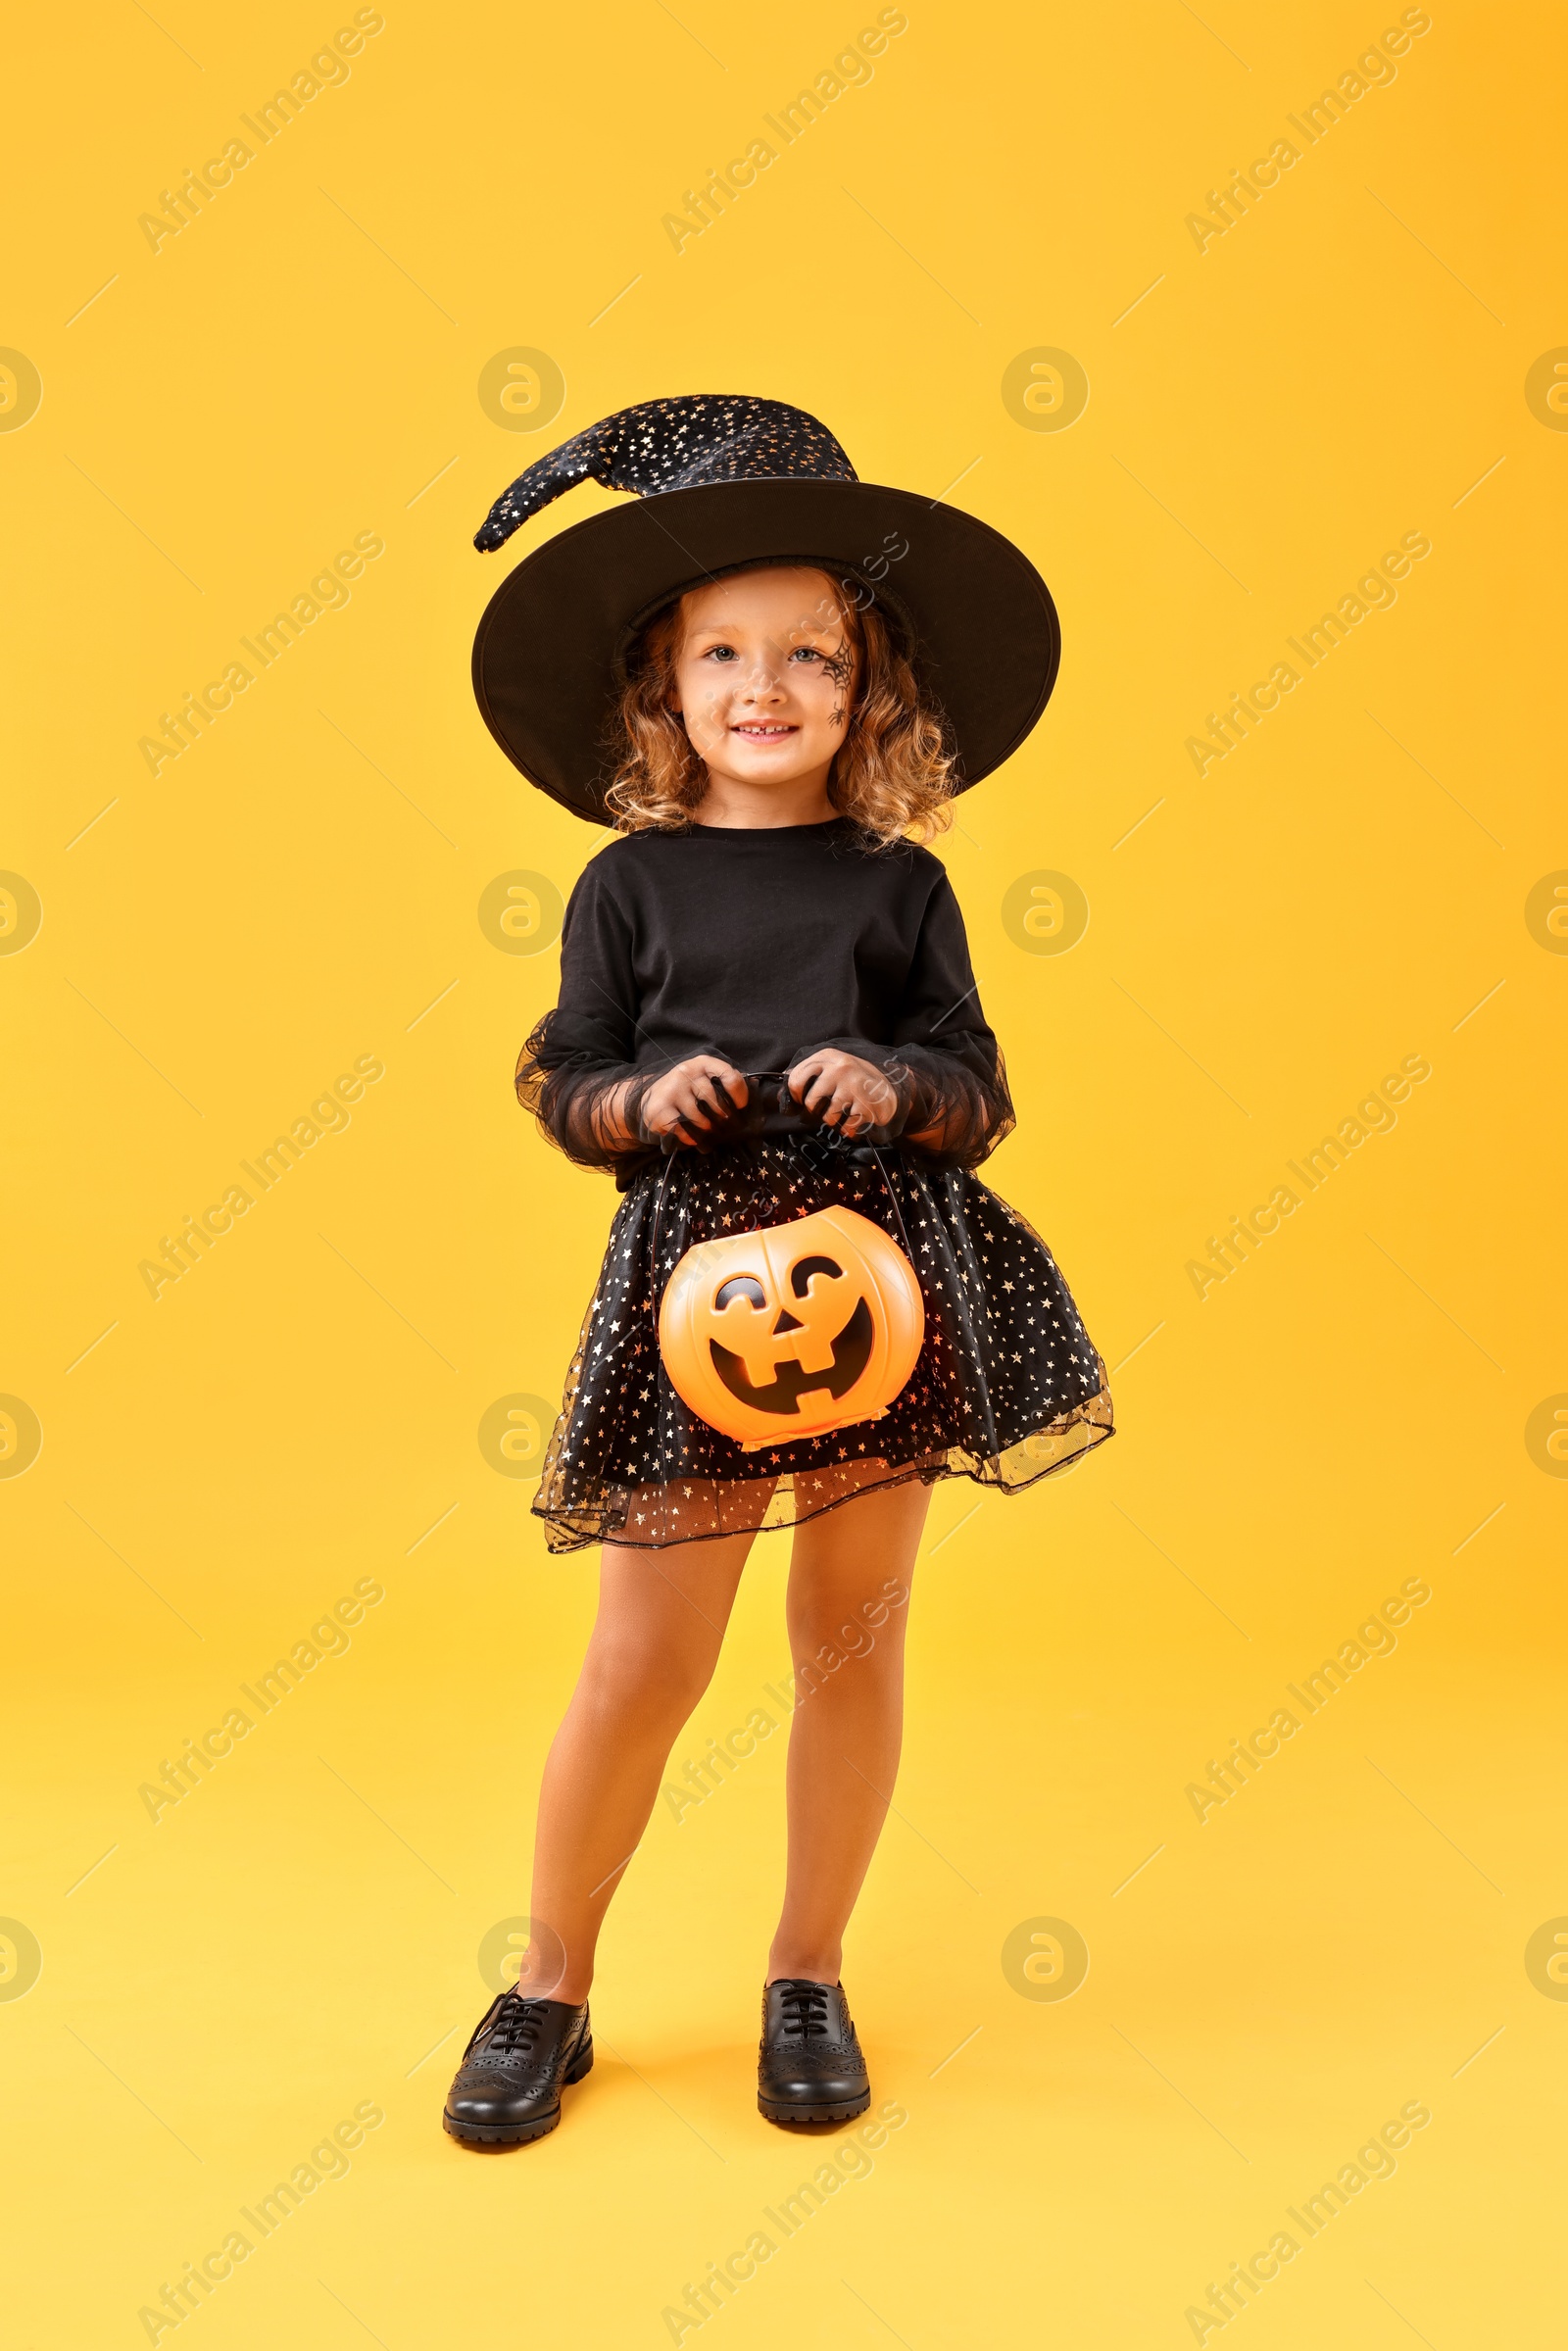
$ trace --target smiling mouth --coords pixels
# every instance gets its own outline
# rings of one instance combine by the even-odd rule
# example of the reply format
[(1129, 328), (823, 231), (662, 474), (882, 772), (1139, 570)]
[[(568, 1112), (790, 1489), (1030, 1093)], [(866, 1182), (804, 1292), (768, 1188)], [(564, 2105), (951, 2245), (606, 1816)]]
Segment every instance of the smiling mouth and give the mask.
[(710, 1342), (714, 1369), (730, 1394), (760, 1412), (798, 1416), (802, 1396), (824, 1391), (835, 1402), (849, 1392), (861, 1377), (870, 1359), (875, 1327), (867, 1302), (861, 1298), (849, 1321), (833, 1343), (832, 1364), (824, 1371), (808, 1372), (795, 1359), (777, 1364), (773, 1379), (762, 1387), (754, 1387), (747, 1378), (744, 1358), (713, 1341)]
[(781, 738), (800, 730), (792, 723), (772, 722), (740, 722), (729, 730), (754, 740), (766, 741)]

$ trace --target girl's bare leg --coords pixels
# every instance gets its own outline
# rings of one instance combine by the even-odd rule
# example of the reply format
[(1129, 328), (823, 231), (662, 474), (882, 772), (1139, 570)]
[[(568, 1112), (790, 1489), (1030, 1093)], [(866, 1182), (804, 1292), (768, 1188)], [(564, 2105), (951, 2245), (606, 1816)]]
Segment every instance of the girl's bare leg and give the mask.
[(579, 1679), (549, 1754), (540, 1792), (532, 1892), (533, 1936), (518, 1979), (521, 1993), (581, 2003), (592, 1982), (596, 1941), (605, 1913), (649, 1819), (672, 1742), (710, 1681), (753, 1535), (745, 1533), (658, 1550), (603, 1545), (598, 1612)]
[[(767, 1981), (790, 1977), (835, 1984), (841, 1976), (842, 1938), (879, 1837), (896, 1776), (902, 1741), (905, 1629), (912, 1571), (930, 1498), (930, 1487), (912, 1481), (864, 1494), (802, 1525), (795, 1534), (787, 1610), (798, 1695), (788, 1754), (788, 1873), (783, 1910), (769, 1957)], [(905, 1601), (888, 1603), (888, 1585), (903, 1591)], [(880, 1626), (867, 1621), (885, 1607)]]

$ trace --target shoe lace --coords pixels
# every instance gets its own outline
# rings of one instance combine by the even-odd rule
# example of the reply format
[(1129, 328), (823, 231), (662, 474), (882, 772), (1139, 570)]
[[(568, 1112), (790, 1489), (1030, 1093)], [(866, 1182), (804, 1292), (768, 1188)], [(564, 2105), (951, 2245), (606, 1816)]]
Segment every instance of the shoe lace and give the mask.
[(804, 1982), (784, 1986), (781, 1999), (783, 2036), (788, 2041), (829, 2037), (828, 2004), (826, 1991), (820, 1986)]
[(511, 2055), (519, 2050), (530, 2058), (544, 2022), (544, 2003), (510, 1991), (502, 1996), (492, 2017), (476, 2038), (474, 2051), (485, 2056)]

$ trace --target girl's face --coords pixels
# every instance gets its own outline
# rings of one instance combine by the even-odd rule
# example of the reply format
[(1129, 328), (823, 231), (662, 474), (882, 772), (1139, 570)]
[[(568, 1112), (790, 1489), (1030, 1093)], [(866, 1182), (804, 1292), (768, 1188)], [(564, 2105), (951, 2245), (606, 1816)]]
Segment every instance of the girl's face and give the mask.
[(824, 786), (833, 758), (844, 741), (854, 705), (857, 657), (833, 581), (814, 569), (780, 567), (749, 571), (689, 593), (682, 601), (683, 634), (674, 657), (671, 704), (710, 775), (746, 786), (797, 785), (816, 775)]

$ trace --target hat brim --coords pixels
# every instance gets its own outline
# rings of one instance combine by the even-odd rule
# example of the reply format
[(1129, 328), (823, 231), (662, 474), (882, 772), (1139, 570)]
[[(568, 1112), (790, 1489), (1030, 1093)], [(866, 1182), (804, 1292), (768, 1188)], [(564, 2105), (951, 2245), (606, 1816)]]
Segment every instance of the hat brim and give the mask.
[(603, 794), (612, 777), (612, 724), (627, 649), (636, 631), (658, 608), (721, 571), (761, 559), (815, 564), (870, 590), (904, 625), (925, 685), (947, 713), (956, 746), (955, 790), (967, 790), (1006, 759), (1037, 724), (1055, 681), (1061, 649), (1058, 616), (1045, 581), (1011, 541), (973, 515), (906, 491), (867, 483), (796, 478), (761, 478), (705, 485), (628, 501), (566, 529), (528, 556), (503, 582), (481, 616), (473, 651), (473, 686), (481, 713), (501, 749), (534, 785), (591, 822), (607, 820)]

